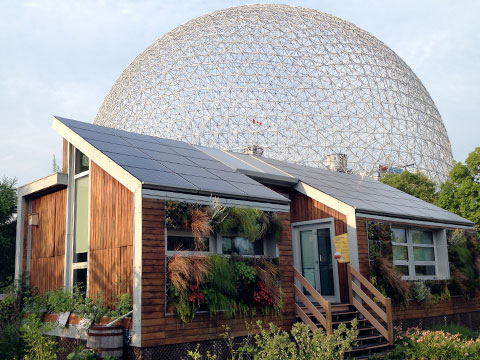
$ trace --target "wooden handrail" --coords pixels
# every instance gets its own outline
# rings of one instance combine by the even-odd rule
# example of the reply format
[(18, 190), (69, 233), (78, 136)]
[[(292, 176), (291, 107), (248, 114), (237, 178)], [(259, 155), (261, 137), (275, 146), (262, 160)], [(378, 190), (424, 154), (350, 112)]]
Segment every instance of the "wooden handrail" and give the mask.
[(349, 264), (348, 264), (350, 271), (355, 278), (366, 288), (384, 305), (386, 305), (386, 300), (387, 298), (377, 289), (373, 286), (369, 280), (368, 280), (359, 272)]
[[(294, 276), (311, 296), (322, 306), (325, 311), (325, 316), (319, 311), (302, 291), (295, 284), (295, 295), (307, 308), (310, 312), (326, 330), (327, 335), (333, 334), (331, 307), (331, 303), (323, 298), (318, 292), (300, 273), (295, 267), (294, 269)], [(296, 311), (300, 318), (309, 325), (313, 332), (316, 328), (316, 325), (312, 322), (307, 314), (296, 304)]]
[[(382, 294), (359, 272), (350, 265), (352, 264), (348, 264), (348, 280), (349, 288), (350, 304), (354, 306), (388, 341), (390, 345), (394, 345), (391, 299), (386, 297)], [(377, 299), (386, 307), (384, 312), (362, 289), (361, 286), (358, 285), (353, 281), (356, 280), (362, 285)], [(360, 301), (355, 298), (355, 294), (368, 305), (372, 312), (378, 316), (387, 326), (383, 326), (375, 317), (375, 316), (364, 307)]]

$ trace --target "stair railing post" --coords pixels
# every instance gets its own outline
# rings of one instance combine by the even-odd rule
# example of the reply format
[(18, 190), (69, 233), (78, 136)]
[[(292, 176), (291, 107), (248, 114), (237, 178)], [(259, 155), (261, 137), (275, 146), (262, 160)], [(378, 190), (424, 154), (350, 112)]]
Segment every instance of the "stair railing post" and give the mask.
[(348, 282), (349, 296), (349, 302), (351, 306), (353, 303), (353, 298), (352, 281), (353, 281), (352, 277), (351, 268), (351, 264), (349, 263), (348, 262), (347, 267)]
[(386, 304), (385, 304), (387, 320), (388, 340), (389, 342), (393, 347), (394, 343), (393, 324), (392, 315), (391, 298), (386, 298)]
[(332, 317), (331, 308), (331, 304), (329, 301), (326, 303), (326, 307), (325, 309), (327, 326), (326, 331), (327, 335), (332, 335), (333, 333)]

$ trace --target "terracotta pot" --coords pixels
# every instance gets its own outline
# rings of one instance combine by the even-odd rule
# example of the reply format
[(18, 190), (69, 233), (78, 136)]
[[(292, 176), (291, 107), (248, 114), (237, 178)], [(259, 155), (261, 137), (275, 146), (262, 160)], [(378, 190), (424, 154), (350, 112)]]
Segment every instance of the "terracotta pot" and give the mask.
[(56, 322), (57, 318), (58, 318), (58, 314), (45, 314), (44, 317), (44, 322)]

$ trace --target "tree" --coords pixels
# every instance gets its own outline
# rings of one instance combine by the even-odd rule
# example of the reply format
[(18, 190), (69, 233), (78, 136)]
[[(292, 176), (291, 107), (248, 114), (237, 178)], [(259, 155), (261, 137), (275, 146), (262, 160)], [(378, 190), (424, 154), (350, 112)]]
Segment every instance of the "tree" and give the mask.
[(416, 173), (412, 173), (404, 170), (401, 174), (386, 174), (380, 181), (388, 185), (421, 199), (430, 203), (433, 203), (436, 197), (436, 184), (423, 174), (418, 172)]
[(15, 253), (16, 241), (15, 237), (16, 231), (16, 220), (13, 218), (16, 211), (17, 200), (16, 179), (11, 179), (4, 177), (0, 182), (0, 265), (0, 289), (10, 284), (13, 280), (15, 260)]
[(480, 234), (480, 147), (476, 147), (474, 151), (469, 154), (464, 165), (460, 162), (456, 162), (449, 174), (449, 178), (446, 182), (442, 184), (435, 205), (439, 206), (474, 222), (476, 227), (477, 233)]
[(61, 168), (60, 167), (57, 163), (55, 154), (53, 154), (52, 169), (54, 174), (55, 173), (61, 172)]

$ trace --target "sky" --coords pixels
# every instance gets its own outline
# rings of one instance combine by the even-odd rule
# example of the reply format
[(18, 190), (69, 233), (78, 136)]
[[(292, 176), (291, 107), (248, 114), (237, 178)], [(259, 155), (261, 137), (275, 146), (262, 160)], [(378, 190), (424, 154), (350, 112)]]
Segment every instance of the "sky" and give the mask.
[[(105, 96), (119, 75), (140, 52), (168, 31), (198, 16), (220, 9), (254, 2), (224, 0), (196, 1), (171, 0), (143, 1), (110, 0), (96, 1), (47, 0), (29, 1), (0, 0), (0, 176), (17, 177), (19, 186), (51, 174), (53, 155), (61, 163), (62, 142), (60, 136), (51, 129), (52, 117), (56, 115), (92, 123)], [(308, 7), (334, 15), (351, 22), (375, 36), (391, 48), (410, 66), (426, 87), (438, 108), (448, 132), (455, 161), (464, 161), (469, 153), (480, 144), (480, 35), (478, 19), (480, 2), (475, 0), (429, 0), (336, 0), (299, 1), (289, 0), (287, 4)]]

